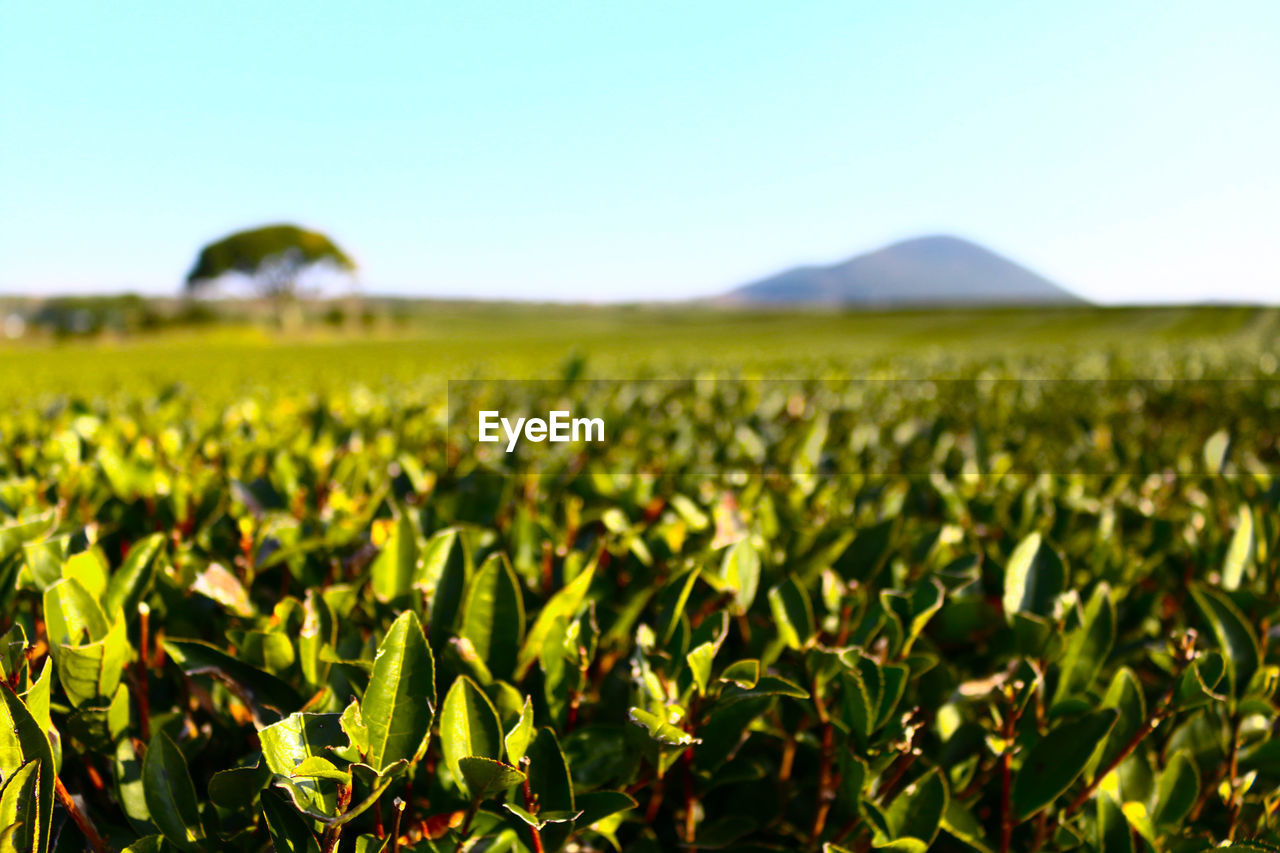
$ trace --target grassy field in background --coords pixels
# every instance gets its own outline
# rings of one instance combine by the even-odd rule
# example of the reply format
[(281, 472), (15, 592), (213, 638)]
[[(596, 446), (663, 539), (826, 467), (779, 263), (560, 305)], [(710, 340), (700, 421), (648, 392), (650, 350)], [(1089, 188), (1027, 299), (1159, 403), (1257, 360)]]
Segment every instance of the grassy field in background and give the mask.
[(640, 375), (691, 376), (703, 371), (795, 376), (868, 375), (886, 371), (962, 376), (994, 361), (1017, 373), (1017, 364), (1035, 364), (1037, 375), (1076, 376), (1082, 371), (1158, 371), (1152, 356), (1201, 354), (1209, 370), (1247, 367), (1264, 355), (1274, 360), (1280, 310), (1243, 307), (985, 309), (842, 313), (729, 311), (705, 308), (550, 306), (440, 303), (414, 319), (410, 325), (363, 334), (320, 330), (284, 335), (256, 328), (231, 327), (69, 343), (11, 343), (0, 347), (0, 390), (9, 398), (128, 393), (178, 383), (202, 397), (284, 386), (294, 389), (337, 390), (355, 383), (376, 387), (408, 384), (436, 387), (447, 378), (541, 377), (551, 375), (570, 357), (585, 357), (589, 375), (621, 378)]
[[(660, 308), (422, 305), (411, 319), (359, 336), (321, 327), (285, 336), (245, 323), (57, 344), (28, 338), (0, 352), (0, 717), (0, 814), (23, 816), (0, 831), (0, 850), (199, 851), (641, 851), (991, 851), (1197, 853), (1234, 838), (1240, 851), (1280, 850), (1276, 623), (1280, 620), (1279, 310), (1236, 308), (984, 310), (841, 314)], [(599, 440), (498, 446), (471, 441), (472, 410), (524, 415), (567, 410), (601, 420)], [(562, 382), (575, 378), (690, 378), (675, 382)], [(979, 377), (984, 381), (820, 381), (842, 377), (880, 380)], [(549, 378), (447, 386), (447, 379)]]

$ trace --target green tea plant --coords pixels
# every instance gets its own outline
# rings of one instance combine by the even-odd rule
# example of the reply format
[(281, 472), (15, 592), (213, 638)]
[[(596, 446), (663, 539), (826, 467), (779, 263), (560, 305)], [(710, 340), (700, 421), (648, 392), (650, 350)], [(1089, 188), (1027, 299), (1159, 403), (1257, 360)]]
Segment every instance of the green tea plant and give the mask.
[[(564, 454), (536, 473), (476, 460), (452, 442), (441, 401), (391, 389), (241, 394), (211, 407), (189, 392), (123, 394), (13, 407), (0, 421), (0, 851), (178, 851), (819, 850), (1131, 851), (1272, 850), (1279, 844), (1280, 766), (1273, 621), (1280, 606), (1274, 389), (1266, 381), (1207, 386), (1107, 384), (1028, 387), (1011, 403), (956, 410), (907, 385), (805, 384), (761, 392), (689, 381), (621, 398), (617, 386), (588, 393), (579, 405), (624, 420), (625, 437), (592, 455)], [(1129, 431), (1115, 417), (1138, 407), (1143, 415)], [(658, 392), (664, 418), (644, 417)]]

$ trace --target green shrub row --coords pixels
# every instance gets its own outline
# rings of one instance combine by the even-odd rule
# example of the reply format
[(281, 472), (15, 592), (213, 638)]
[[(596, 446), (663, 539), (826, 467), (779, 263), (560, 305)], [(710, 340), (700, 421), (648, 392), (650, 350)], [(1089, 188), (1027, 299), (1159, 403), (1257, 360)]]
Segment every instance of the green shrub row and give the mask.
[[(628, 474), (609, 456), (529, 476), (501, 476), (458, 457), (438, 409), (363, 390), (320, 398), (280, 391), (202, 413), (189, 397), (72, 404), (0, 414), (0, 850), (362, 851), (753, 850), (1198, 851), (1231, 841), (1237, 849), (1272, 850), (1280, 795), (1276, 650), (1280, 486), (1272, 481), (1268, 385), (1240, 385), (1209, 406), (1174, 387), (1151, 399), (1161, 414), (1136, 433), (1100, 429), (1089, 413), (1132, 408), (1126, 386), (1082, 386), (1067, 418), (1061, 403), (970, 413), (983, 445), (929, 398), (886, 398), (900, 418), (882, 422), (855, 389), (813, 390), (822, 405), (782, 405), (761, 419), (761, 399), (689, 384), (668, 390), (675, 404), (711, 410), (776, 471), (707, 473), (696, 442), (632, 411), (634, 440), (602, 453), (639, 452), (660, 439), (668, 449), (664, 469)], [(1031, 433), (1080, 450), (1094, 467), (1038, 471), (1039, 448), (1009, 439)], [(849, 459), (902, 458), (904, 446), (938, 468), (931, 475), (860, 476)], [(617, 406), (616, 397), (582, 400), (583, 408)], [(856, 423), (823, 416), (844, 403)]]

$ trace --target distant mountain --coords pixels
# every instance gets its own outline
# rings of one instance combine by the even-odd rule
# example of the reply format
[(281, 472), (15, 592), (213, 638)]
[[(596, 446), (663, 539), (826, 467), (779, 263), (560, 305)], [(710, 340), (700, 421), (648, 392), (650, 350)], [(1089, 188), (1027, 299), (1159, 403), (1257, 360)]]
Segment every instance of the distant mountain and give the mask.
[(1041, 305), (1082, 303), (1082, 299), (1035, 273), (972, 242), (949, 236), (926, 236), (899, 242), (831, 266), (808, 266), (795, 268), (735, 289), (723, 298), (733, 304), (795, 304), (863, 306), (874, 307), (979, 304), (988, 305)]

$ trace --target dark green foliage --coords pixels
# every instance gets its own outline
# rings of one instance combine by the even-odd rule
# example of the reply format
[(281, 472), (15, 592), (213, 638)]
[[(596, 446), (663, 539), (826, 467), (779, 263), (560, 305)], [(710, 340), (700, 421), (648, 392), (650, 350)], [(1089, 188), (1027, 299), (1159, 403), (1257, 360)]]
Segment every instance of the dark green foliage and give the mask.
[(292, 292), (300, 272), (311, 266), (326, 265), (343, 272), (355, 271), (355, 262), (329, 238), (323, 234), (288, 224), (277, 224), (236, 232), (207, 245), (200, 252), (186, 279), (187, 289), (194, 291), (223, 276), (234, 273), (252, 278), (263, 295), (278, 296)]
[[(630, 417), (631, 437), (596, 456), (559, 456), (538, 476), (505, 476), (457, 450), (438, 399), (403, 388), (306, 395), (286, 389), (212, 405), (180, 392), (0, 413), (0, 818), (0, 849), (82, 850), (95, 829), (110, 849), (261, 851), (720, 849), (1200, 851), (1231, 839), (1243, 850), (1275, 847), (1280, 765), (1273, 624), (1280, 613), (1275, 439), (1258, 428), (1215, 439), (1221, 424), (1262, 423), (1275, 402), (1269, 383), (1240, 383), (1207, 407), (1190, 386), (1143, 386), (1151, 416), (1137, 432), (1102, 431), (1103, 416), (1135, 405), (1131, 386), (1026, 387), (1019, 408), (997, 400), (965, 421), (908, 390), (811, 383), (764, 391), (742, 384), (673, 383), (660, 390), (662, 411), (711, 413), (708, 418), (652, 419), (651, 389), (585, 391), (580, 408)], [(1046, 440), (1069, 449), (1078, 467), (1042, 467)], [(665, 464), (633, 477), (623, 464), (649, 446)], [(55, 805), (55, 778), (70, 794)]]

